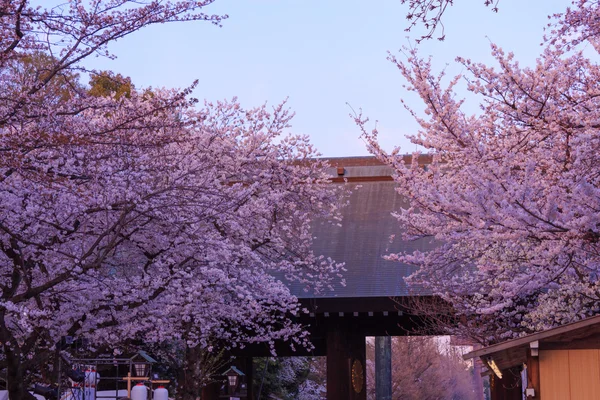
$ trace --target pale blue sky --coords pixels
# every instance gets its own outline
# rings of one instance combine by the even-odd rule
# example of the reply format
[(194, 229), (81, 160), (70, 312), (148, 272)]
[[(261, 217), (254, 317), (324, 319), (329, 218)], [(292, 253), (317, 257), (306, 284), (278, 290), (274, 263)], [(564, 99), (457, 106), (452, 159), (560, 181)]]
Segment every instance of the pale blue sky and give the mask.
[[(400, 144), (404, 153), (415, 150), (404, 138), (404, 134), (414, 132), (418, 127), (399, 102), (404, 97), (420, 111), (422, 107), (418, 99), (403, 91), (403, 77), (386, 58), (388, 50), (394, 53), (422, 33), (421, 27), (410, 33), (405, 33), (407, 8), (397, 0), (218, 0), (205, 11), (212, 14), (229, 14), (230, 18), (219, 28), (207, 23), (197, 22), (156, 26), (145, 29), (114, 44), (110, 49), (118, 58), (113, 61), (106, 59), (94, 59), (88, 66), (115, 71), (131, 77), (137, 86), (170, 87), (186, 87), (198, 78), (199, 83), (194, 95), (200, 99), (217, 100), (237, 96), (245, 108), (264, 103), (275, 104), (289, 96), (288, 104), (296, 113), (291, 131), (309, 135), (324, 156), (350, 156), (367, 154), (358, 129), (348, 115), (350, 110), (346, 102), (378, 122), (380, 137), (387, 149)], [(448, 72), (454, 74), (462, 70), (453, 64), (455, 57), (460, 55), (478, 61), (490, 62), (489, 49), (490, 40), (513, 52), (523, 65), (531, 65), (539, 53), (544, 27), (548, 22), (547, 15), (564, 10), (570, 2), (566, 0), (501, 0), (499, 13), (495, 14), (483, 5), (483, 0), (459, 0), (448, 10), (445, 21), (447, 39), (443, 43), (432, 39), (419, 46), (423, 55), (433, 55), (435, 67), (440, 69), (449, 63)]]

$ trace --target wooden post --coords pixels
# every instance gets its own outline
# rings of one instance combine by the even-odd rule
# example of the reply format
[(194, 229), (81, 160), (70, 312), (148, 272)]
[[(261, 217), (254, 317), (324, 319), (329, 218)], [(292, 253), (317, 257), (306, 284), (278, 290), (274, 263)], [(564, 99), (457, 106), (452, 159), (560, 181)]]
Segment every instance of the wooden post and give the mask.
[(128, 372), (128, 376), (122, 379), (127, 381), (127, 397), (130, 398), (131, 398), (131, 380), (132, 382), (131, 372)]
[(246, 357), (245, 360), (245, 369), (244, 371), (246, 375), (247, 393), (247, 400), (252, 400), (254, 399), (253, 392), (253, 358), (251, 357)]
[(127, 397), (131, 399), (131, 382), (134, 381), (146, 381), (150, 379), (149, 377), (133, 377), (131, 376), (131, 372), (128, 372), (128, 376), (121, 379), (127, 382)]
[(535, 395), (526, 397), (529, 400), (541, 400), (540, 389), (540, 381), (539, 356), (532, 356), (531, 349), (527, 349), (527, 388), (533, 388)]
[(495, 375), (493, 373), (489, 376), (490, 386), (490, 394), (491, 400), (503, 400), (502, 398), (502, 394), (498, 387), (500, 379)]
[(377, 336), (375, 339), (375, 378), (376, 400), (392, 400), (392, 377), (391, 358), (392, 354), (391, 341), (391, 336)]
[(327, 333), (327, 400), (366, 400), (366, 358), (365, 337), (361, 334), (354, 331), (348, 327), (342, 328), (339, 325)]

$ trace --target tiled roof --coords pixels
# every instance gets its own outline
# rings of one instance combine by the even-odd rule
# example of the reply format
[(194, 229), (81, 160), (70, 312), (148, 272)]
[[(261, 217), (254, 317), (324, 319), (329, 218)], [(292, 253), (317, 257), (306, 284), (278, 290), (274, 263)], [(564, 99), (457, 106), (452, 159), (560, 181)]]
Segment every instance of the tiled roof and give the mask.
[(335, 285), (335, 292), (326, 291), (316, 295), (311, 292), (305, 292), (302, 285), (290, 285), (292, 292), (300, 298), (321, 297), (366, 297), (401, 296), (426, 294), (413, 288), (410, 292), (403, 280), (416, 269), (412, 266), (383, 259), (386, 254), (417, 250), (425, 251), (434, 245), (426, 241), (406, 242), (401, 240), (401, 228), (391, 213), (407, 206), (406, 201), (395, 191), (396, 183), (390, 179), (391, 169), (383, 165), (372, 157), (352, 157), (354, 158), (333, 159), (332, 175), (337, 176), (337, 167), (344, 167), (344, 178), (360, 178), (346, 183), (353, 191), (348, 206), (344, 208), (342, 226), (326, 224), (314, 224), (314, 250), (316, 254), (322, 254), (339, 262), (344, 262), (347, 270), (344, 275), (347, 286)]

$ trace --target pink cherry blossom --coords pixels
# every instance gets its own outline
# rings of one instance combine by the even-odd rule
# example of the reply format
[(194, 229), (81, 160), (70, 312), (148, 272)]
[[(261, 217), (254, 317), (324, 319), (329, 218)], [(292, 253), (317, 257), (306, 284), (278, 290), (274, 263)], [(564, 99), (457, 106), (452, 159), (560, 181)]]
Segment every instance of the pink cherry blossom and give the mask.
[[(292, 115), (284, 104), (243, 109), (236, 99), (197, 106), (188, 89), (180, 91), (164, 89), (132, 90), (129, 96), (93, 97), (79, 81), (77, 73), (85, 70), (84, 60), (90, 55), (107, 53), (107, 44), (149, 25), (163, 22), (203, 20), (218, 23), (225, 17), (205, 15), (201, 9), (213, 1), (72, 0), (49, 10), (24, 1), (0, 1), (0, 185), (0, 340), (8, 369), (10, 398), (28, 398), (23, 381), (26, 369), (35, 366), (34, 353), (53, 348), (62, 335), (87, 336), (94, 345), (117, 344), (134, 337), (150, 342), (177, 339), (185, 341), (190, 348), (218, 341), (222, 346), (243, 346), (248, 343), (287, 340), (293, 345), (310, 346), (303, 328), (288, 317), (301, 312), (297, 300), (274, 274), (319, 290), (327, 290), (332, 279), (338, 279), (343, 266), (312, 253), (311, 220), (338, 222), (343, 193), (330, 184), (326, 166), (305, 136), (286, 134)], [(30, 65), (34, 73), (22, 72)]]
[(487, 343), (583, 318), (600, 312), (600, 157), (599, 112), (600, 70), (596, 62), (586, 57), (577, 46), (584, 41), (597, 41), (599, 10), (597, 2), (579, 1), (556, 21), (556, 25), (534, 67), (521, 67), (511, 54), (492, 44), (491, 49), (497, 65), (492, 67), (466, 59), (457, 60), (464, 68), (468, 89), (479, 100), (480, 112), (469, 116), (463, 110), (463, 100), (457, 98), (454, 88), (462, 76), (449, 79), (433, 71), (430, 60), (420, 58), (416, 49), (408, 49), (401, 58), (390, 57), (408, 83), (408, 89), (419, 94), (425, 105), (425, 115), (412, 111), (422, 129), (410, 139), (432, 156), (432, 163), (425, 170), (418, 165), (419, 153), (413, 154), (413, 163), (405, 163), (396, 150), (389, 154), (379, 146), (376, 130), (368, 131), (365, 118), (356, 117), (371, 151), (395, 169), (398, 192), (410, 199), (411, 207), (397, 212), (396, 216), (408, 239), (435, 240), (441, 244), (433, 251), (390, 255), (394, 258), (421, 268), (409, 279), (412, 284), (424, 286), (450, 303), (463, 322), (452, 331)]

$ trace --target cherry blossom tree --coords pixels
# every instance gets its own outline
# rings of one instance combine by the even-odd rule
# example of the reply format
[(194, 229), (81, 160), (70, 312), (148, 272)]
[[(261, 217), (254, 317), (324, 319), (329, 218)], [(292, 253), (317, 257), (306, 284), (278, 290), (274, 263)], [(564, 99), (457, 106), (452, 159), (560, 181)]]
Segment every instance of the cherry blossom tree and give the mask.
[(405, 229), (405, 238), (439, 241), (440, 245), (429, 253), (396, 254), (389, 257), (416, 265), (421, 269), (410, 278), (410, 283), (421, 285), (450, 302), (462, 323), (452, 332), (468, 335), (480, 342), (487, 343), (583, 318), (600, 312), (600, 256), (599, 118), (600, 69), (597, 63), (584, 55), (578, 46), (585, 41), (595, 44), (599, 32), (597, 22), (600, 16), (598, 2), (581, 0), (559, 18), (550, 30), (542, 53), (533, 67), (521, 67), (512, 55), (492, 44), (492, 53), (498, 64), (494, 67), (459, 58), (465, 70), (467, 88), (480, 102), (480, 112), (472, 116), (463, 112), (463, 100), (457, 99), (454, 89), (461, 77), (446, 79), (443, 74), (434, 74), (430, 59), (420, 58), (416, 49), (408, 49), (401, 58), (390, 57), (408, 83), (408, 89), (417, 93), (425, 103), (425, 115), (412, 111), (422, 129), (410, 139), (432, 156), (433, 162), (425, 169), (418, 166), (418, 152), (407, 162), (395, 151), (388, 153), (378, 145), (376, 130), (369, 131), (364, 118), (356, 116), (371, 151), (395, 169), (399, 192), (410, 200), (411, 207), (397, 212), (396, 217)]
[[(423, 399), (456, 399), (473, 400), (477, 398), (472, 378), (472, 368), (462, 359), (460, 349), (447, 343), (444, 337), (418, 336), (404, 336), (402, 337), (393, 337), (391, 346), (392, 364), (392, 399), (418, 400)], [(367, 338), (366, 344), (367, 352), (366, 368), (367, 380), (367, 399), (376, 400), (375, 344), (372, 338)]]
[(109, 54), (106, 45), (146, 26), (166, 22), (202, 20), (219, 24), (223, 17), (206, 15), (200, 11), (213, 1), (73, 0), (53, 8), (35, 7), (23, 0), (0, 2), (0, 289), (0, 342), (8, 373), (8, 388), (11, 399), (31, 398), (24, 383), (29, 369), (35, 368), (35, 354), (53, 347), (62, 335), (83, 335), (96, 344), (117, 344), (134, 337), (153, 342), (175, 339), (210, 352), (212, 343), (235, 347), (259, 341), (289, 340), (292, 345), (308, 345), (302, 327), (290, 321), (289, 315), (302, 311), (285, 285), (271, 276), (273, 272), (320, 290), (339, 275), (342, 266), (311, 253), (310, 222), (315, 218), (337, 222), (340, 193), (329, 184), (324, 162), (314, 159), (317, 154), (306, 137), (286, 135), (292, 115), (284, 104), (245, 109), (236, 100), (205, 104), (198, 109), (188, 90), (137, 90), (127, 79), (108, 73), (92, 73), (92, 90), (79, 83), (78, 72), (88, 72), (83, 63), (88, 55)]

